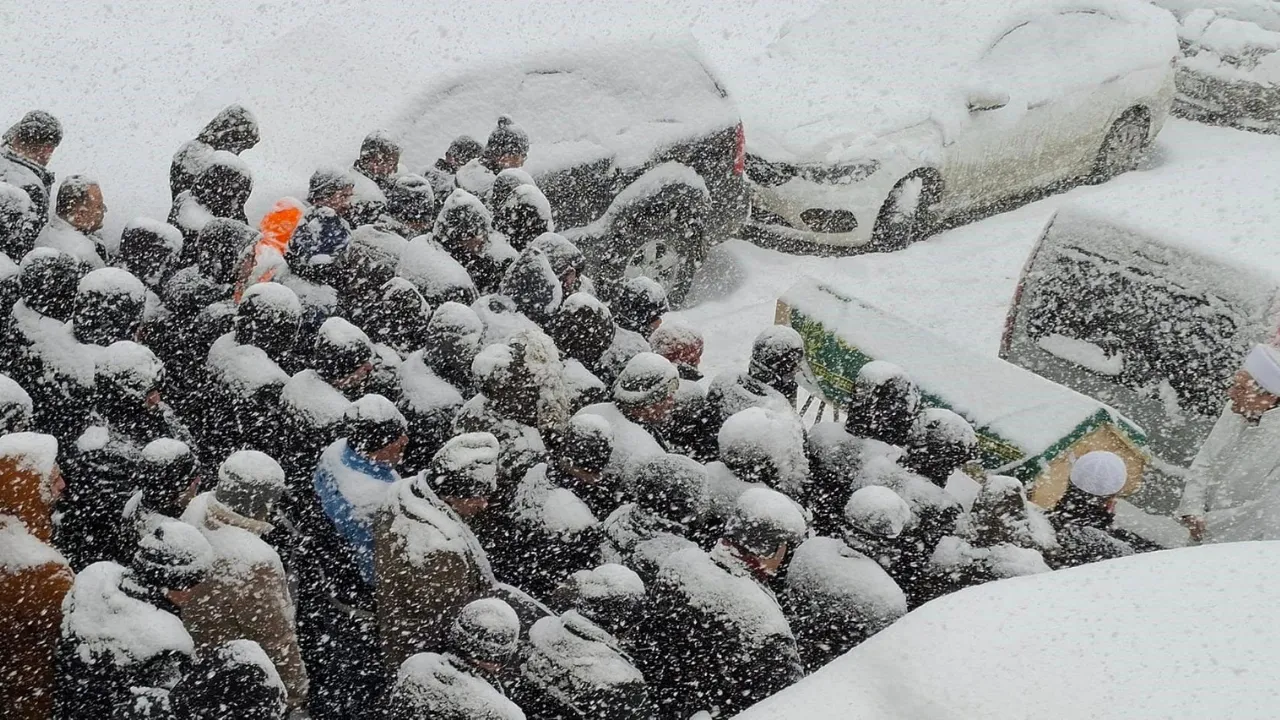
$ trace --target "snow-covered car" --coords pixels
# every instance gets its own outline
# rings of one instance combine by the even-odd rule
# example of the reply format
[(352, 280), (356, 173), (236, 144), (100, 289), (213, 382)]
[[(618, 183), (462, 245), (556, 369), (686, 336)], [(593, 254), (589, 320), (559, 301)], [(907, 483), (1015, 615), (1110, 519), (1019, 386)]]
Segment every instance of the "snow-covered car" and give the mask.
[(1232, 192), (1206, 193), (1204, 189), (1222, 182), (1222, 167), (1210, 161), (1183, 173), (1158, 191), (1132, 183), (1117, 184), (1111, 191), (1063, 206), (1048, 223), (1027, 261), (1010, 306), (1000, 352), (1004, 359), (1115, 407), (1144, 429), (1163, 478), (1148, 478), (1138, 503), (1151, 510), (1173, 512), (1180, 494), (1180, 468), (1188, 467), (1226, 402), (1226, 389), (1252, 344), (1275, 339), (1280, 323), (1280, 269), (1273, 235), (1280, 220), (1280, 168), (1264, 166), (1232, 183)]
[(1280, 542), (1224, 544), (1151, 553), (1056, 572), (989, 583), (957, 592), (922, 606), (814, 674), (737, 716), (739, 720), (847, 720), (855, 717), (882, 720), (1024, 720), (1028, 718), (1099, 720), (1142, 718), (1273, 718), (1280, 701), (1274, 678), (1280, 658), (1280, 611), (1273, 599), (1280, 588), (1280, 567), (1274, 561)]
[(766, 53), (733, 72), (748, 136), (747, 172), (752, 185), (752, 219), (747, 229), (765, 238), (848, 248), (896, 249), (923, 235), (938, 222), (1083, 178), (1106, 178), (1133, 168), (1166, 120), (1173, 94), (1173, 62), (1179, 53), (1173, 17), (1141, 0), (1039, 0), (998, 3), (987, 0), (898, 0), (884, 3), (832, 3), (782, 34)]
[[(409, 102), (393, 128), (403, 144), (402, 162), (411, 169), (432, 165), (457, 135), (468, 134), (483, 141), (500, 115), (509, 115), (529, 134), (531, 145), (525, 166), (549, 199), (556, 226), (563, 231), (586, 226), (591, 230), (573, 233), (599, 274), (649, 275), (664, 285), (675, 302), (684, 294), (709, 245), (734, 235), (747, 216), (747, 199), (744, 176), (744, 136), (737, 109), (691, 39), (599, 46), (519, 57), (435, 82)], [(676, 218), (678, 222), (656, 223), (661, 218)]]
[(1250, 130), (1280, 132), (1280, 0), (1158, 0), (1158, 4), (1172, 11), (1179, 19), (1178, 34), (1184, 54), (1177, 65), (1174, 113), (1183, 117)]

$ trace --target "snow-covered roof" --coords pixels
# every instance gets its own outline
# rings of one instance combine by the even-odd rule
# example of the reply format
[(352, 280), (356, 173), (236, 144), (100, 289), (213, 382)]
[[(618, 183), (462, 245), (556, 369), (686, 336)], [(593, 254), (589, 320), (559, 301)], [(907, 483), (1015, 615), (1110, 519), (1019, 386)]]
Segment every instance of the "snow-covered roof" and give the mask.
[[(725, 70), (744, 114), (749, 149), (774, 161), (856, 160), (875, 136), (933, 120), (947, 131), (962, 128), (969, 120), (965, 94), (972, 89), (1003, 89), (1011, 94), (1011, 105), (1044, 101), (1046, 92), (1059, 94), (1074, 86), (1101, 84), (1119, 73), (1168, 63), (1178, 52), (1173, 17), (1137, 0), (900, 0), (872, 3), (835, 0), (787, 28), (764, 53)], [(1118, 21), (1110, 24), (1082, 20), (1078, 39), (1087, 38), (1087, 52), (1072, 55), (1071, 63), (1022, 63), (996, 46), (989, 58), (986, 54), (1006, 32), (1036, 17), (1065, 12), (1102, 13)]]
[(1012, 719), (1043, 716), (1066, 720), (1174, 717), (1264, 718), (1273, 716), (1279, 699), (1272, 677), (1280, 656), (1280, 632), (1274, 600), (1280, 569), (1274, 561), (1280, 542), (1222, 544), (1145, 554), (1067, 570), (985, 584), (928, 603), (816, 673), (739, 715), (740, 720), (838, 720), (868, 716), (884, 720)]
[(978, 355), (911, 323), (814, 280), (805, 280), (788, 290), (779, 301), (822, 324), (823, 329), (869, 358), (885, 360), (903, 368), (925, 393), (939, 399), (979, 429), (1019, 445), (1029, 458), (1044, 452), (1107, 407), (1097, 401), (997, 358)]

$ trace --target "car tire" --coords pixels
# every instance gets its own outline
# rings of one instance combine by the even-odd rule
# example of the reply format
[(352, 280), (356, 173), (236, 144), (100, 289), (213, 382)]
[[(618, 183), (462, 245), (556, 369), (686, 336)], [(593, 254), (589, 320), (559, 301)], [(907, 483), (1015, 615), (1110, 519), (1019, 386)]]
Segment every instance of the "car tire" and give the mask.
[(879, 211), (867, 249), (874, 252), (889, 252), (902, 249), (928, 236), (936, 224), (936, 206), (941, 196), (941, 180), (934, 171), (922, 169), (909, 174), (896, 183)]
[(1113, 123), (1104, 140), (1098, 154), (1092, 176), (1093, 182), (1098, 183), (1107, 181), (1119, 175), (1136, 169), (1142, 159), (1149, 144), (1150, 120), (1145, 111), (1136, 108), (1128, 111)]

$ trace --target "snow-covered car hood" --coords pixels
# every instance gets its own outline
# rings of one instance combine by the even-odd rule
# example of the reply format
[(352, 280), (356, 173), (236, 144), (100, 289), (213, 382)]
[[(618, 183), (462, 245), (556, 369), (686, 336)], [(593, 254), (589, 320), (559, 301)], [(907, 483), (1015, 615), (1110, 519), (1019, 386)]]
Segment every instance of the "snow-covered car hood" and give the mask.
[(1140, 0), (1016, 0), (1006, 4), (984, 0), (897, 0), (884, 3), (831, 2), (804, 20), (784, 29), (764, 53), (743, 62), (740, 67), (725, 69), (744, 116), (750, 152), (767, 159), (788, 162), (843, 162), (876, 153), (883, 135), (931, 121), (941, 128), (944, 139), (962, 131), (970, 119), (966, 101), (971, 92), (999, 93), (1007, 76), (1023, 70), (997, 57), (984, 60), (983, 55), (1009, 30), (1046, 13), (1074, 11), (1102, 13), (1117, 20), (1105, 41), (1113, 52), (1076, 57), (1056, 68), (1052, 82), (1023, 82), (1029, 96), (1011, 98), (1011, 102), (1032, 105), (1047, 98), (1032, 96), (1056, 88), (1102, 83), (1133, 70), (1167, 64), (1177, 53), (1173, 16)]
[(853, 717), (912, 720), (1047, 718), (1103, 720), (1111, 718), (1273, 717), (1280, 697), (1272, 678), (1280, 656), (1280, 613), (1273, 599), (1280, 584), (1280, 567), (1274, 561), (1280, 541), (1225, 544), (1158, 552), (969, 588), (924, 605), (816, 673), (738, 716), (739, 720), (842, 720)]
[(1264, 29), (1280, 33), (1280, 1), (1274, 0), (1153, 0), (1156, 5), (1172, 12), (1181, 19), (1198, 10), (1212, 10), (1218, 15), (1236, 20), (1255, 24)]

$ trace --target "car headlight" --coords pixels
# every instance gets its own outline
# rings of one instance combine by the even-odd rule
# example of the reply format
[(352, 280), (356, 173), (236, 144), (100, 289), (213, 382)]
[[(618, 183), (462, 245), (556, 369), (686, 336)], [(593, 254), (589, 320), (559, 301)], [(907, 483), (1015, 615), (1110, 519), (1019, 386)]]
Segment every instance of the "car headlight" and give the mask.
[(824, 233), (845, 233), (852, 232), (857, 229), (858, 223), (853, 213), (847, 210), (839, 209), (832, 210), (820, 208), (808, 208), (801, 213), (801, 218), (808, 227), (815, 232)]
[(796, 177), (819, 184), (830, 185), (838, 185), (855, 183), (866, 179), (876, 172), (880, 166), (879, 160), (865, 160), (849, 163), (814, 163), (794, 164), (768, 161), (749, 153), (746, 160), (746, 173), (750, 180), (764, 187), (772, 187), (781, 185)]

